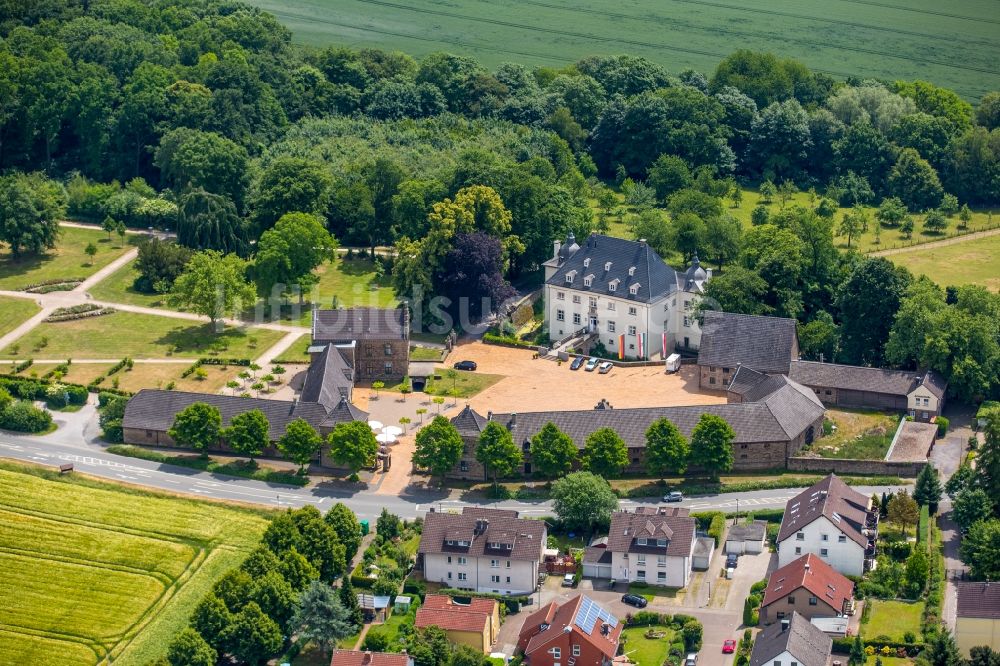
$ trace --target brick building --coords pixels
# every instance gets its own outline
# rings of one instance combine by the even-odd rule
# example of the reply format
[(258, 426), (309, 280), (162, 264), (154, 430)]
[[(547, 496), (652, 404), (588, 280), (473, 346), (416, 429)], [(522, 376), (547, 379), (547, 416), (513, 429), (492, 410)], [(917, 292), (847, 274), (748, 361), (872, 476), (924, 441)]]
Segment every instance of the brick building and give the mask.
[(526, 618), (519, 635), (516, 651), (524, 655), (524, 662), (530, 666), (559, 666), (564, 663), (568, 666), (606, 666), (611, 663), (617, 653), (623, 624), (607, 610), (585, 595), (579, 595), (559, 606), (553, 601), (543, 607)]
[(410, 323), (407, 308), (359, 308), (328, 310), (315, 309), (313, 313), (311, 354), (318, 355), (331, 345), (337, 348), (353, 369), (355, 381), (368, 382), (378, 381), (397, 382), (408, 375)]

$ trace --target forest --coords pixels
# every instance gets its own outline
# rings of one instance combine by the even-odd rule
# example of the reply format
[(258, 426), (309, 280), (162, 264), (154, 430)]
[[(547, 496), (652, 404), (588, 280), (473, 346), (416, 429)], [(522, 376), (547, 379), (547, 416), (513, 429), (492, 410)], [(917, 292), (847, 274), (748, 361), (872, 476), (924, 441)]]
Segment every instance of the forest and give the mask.
[[(618, 213), (632, 236), (646, 238), (663, 256), (686, 262), (695, 255), (719, 269), (707, 295), (723, 309), (798, 318), (804, 355), (860, 364), (935, 367), (951, 378), (954, 393), (968, 399), (994, 394), (1000, 381), (1000, 337), (997, 296), (977, 287), (943, 289), (888, 262), (837, 249), (833, 237), (873, 226), (913, 231), (913, 215), (922, 214), (926, 231), (1000, 202), (1000, 92), (986, 93), (975, 107), (956, 93), (926, 81), (840, 80), (769, 53), (736, 51), (709, 72), (671, 72), (646, 59), (629, 55), (588, 57), (561, 68), (502, 64), (491, 70), (469, 57), (436, 52), (417, 60), (403, 53), (368, 49), (294, 47), (289, 32), (270, 14), (229, 0), (42, 0), (0, 4), (0, 238), (15, 256), (42, 253), (55, 245), (60, 217), (175, 230), (178, 244), (198, 253), (149, 245), (139, 259), (148, 268), (136, 285), (166, 292), (185, 270), (206, 279), (238, 273), (237, 296), (308, 282), (336, 245), (394, 249), (381, 259), (400, 299), (419, 293), (504, 300), (513, 280), (527, 279), (550, 254), (554, 238), (608, 230), (623, 197), (629, 213)], [(757, 188), (780, 208), (759, 206), (746, 229), (727, 210), (744, 187)], [(911, 313), (927, 333), (922, 338), (896, 324), (898, 314)], [(809, 191), (809, 204), (784, 206), (791, 192)], [(190, 297), (196, 278), (177, 280)], [(875, 221), (861, 206), (878, 206)]]

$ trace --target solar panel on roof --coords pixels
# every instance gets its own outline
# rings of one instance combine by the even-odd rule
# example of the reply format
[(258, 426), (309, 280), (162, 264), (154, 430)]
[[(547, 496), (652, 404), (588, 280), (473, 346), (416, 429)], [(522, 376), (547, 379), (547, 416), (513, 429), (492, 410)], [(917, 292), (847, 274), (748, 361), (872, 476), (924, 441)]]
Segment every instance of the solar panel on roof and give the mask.
[(574, 619), (574, 623), (586, 634), (592, 633), (596, 621), (599, 620), (603, 623), (606, 623), (613, 627), (617, 626), (618, 620), (605, 609), (601, 607), (588, 597), (583, 597), (581, 605)]

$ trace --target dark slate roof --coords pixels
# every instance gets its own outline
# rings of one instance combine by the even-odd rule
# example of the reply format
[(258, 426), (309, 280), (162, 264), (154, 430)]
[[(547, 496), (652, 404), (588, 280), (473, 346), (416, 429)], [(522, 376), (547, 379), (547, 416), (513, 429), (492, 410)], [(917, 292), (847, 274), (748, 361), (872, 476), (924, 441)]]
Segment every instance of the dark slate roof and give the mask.
[(764, 666), (771, 663), (774, 659), (787, 650), (796, 661), (803, 666), (825, 666), (830, 655), (832, 646), (832, 639), (821, 630), (800, 614), (793, 612), (787, 629), (781, 622), (770, 625), (761, 631), (756, 637), (750, 659), (750, 666)]
[(787, 374), (790, 362), (794, 359), (796, 352), (796, 322), (792, 319), (747, 315), (706, 310), (701, 328), (702, 332), (698, 361), (698, 365), (729, 367), (735, 369), (741, 364), (749, 366), (758, 371), (771, 374)]
[(328, 413), (321, 423), (321, 425), (331, 427), (341, 423), (353, 421), (367, 421), (369, 414), (352, 404), (346, 397), (342, 397), (338, 403)]
[(487, 423), (487, 419), (476, 412), (467, 404), (460, 413), (451, 419), (451, 422), (463, 437), (478, 437)]
[(962, 618), (1000, 619), (1000, 582), (982, 582), (960, 581), (956, 583), (957, 593), (957, 617)]
[(805, 431), (820, 416), (825, 413), (825, 408), (814, 392), (803, 386), (794, 382), (783, 376), (779, 376), (776, 388), (766, 394), (761, 394), (759, 398), (755, 397), (751, 402), (763, 402), (784, 430), (790, 439)]
[(731, 527), (727, 536), (727, 540), (742, 541), (761, 541), (765, 538), (767, 522), (759, 520), (754, 521), (750, 524), (741, 524)]
[(409, 322), (406, 308), (372, 308), (359, 307), (346, 309), (327, 310), (313, 309), (312, 336), (313, 341), (342, 342), (372, 339), (407, 339), (409, 335)]
[[(649, 303), (657, 300), (675, 291), (684, 284), (684, 278), (676, 273), (647, 243), (591, 234), (582, 247), (571, 253), (567, 252), (565, 258), (547, 283), (590, 293)], [(630, 294), (630, 286), (639, 284), (636, 295)], [(585, 286), (585, 280), (588, 276), (592, 277), (591, 286)], [(613, 282), (617, 285), (612, 292), (609, 286)], [(567, 275), (572, 275), (572, 282), (567, 282)], [(609, 261), (611, 270), (604, 270)]]
[(588, 564), (603, 564), (610, 565), (612, 562), (612, 551), (605, 547), (596, 547), (593, 546), (585, 548), (583, 558), (583, 563)]
[[(695, 520), (688, 516), (672, 515), (671, 511), (663, 515), (653, 515), (643, 512), (616, 511), (612, 515), (607, 550), (614, 552), (625, 552), (687, 557), (691, 555), (693, 541), (695, 537)], [(666, 548), (653, 545), (640, 546), (635, 539), (644, 537), (650, 539), (667, 539)]]
[(752, 389), (768, 378), (770, 376), (758, 371), (748, 366), (743, 365), (738, 367), (736, 372), (731, 377), (730, 383), (727, 387), (727, 391), (736, 395), (745, 396)]
[(796, 360), (792, 362), (789, 373), (790, 378), (807, 386), (879, 393), (900, 396), (906, 396), (921, 385), (927, 387), (929, 391), (939, 399), (943, 397), (947, 386), (942, 377), (933, 371), (921, 372), (845, 365)]
[(804, 527), (823, 515), (847, 536), (864, 547), (868, 545), (869, 537), (863, 534), (867, 517), (870, 498), (852, 489), (835, 475), (831, 474), (790, 500), (786, 506), (778, 536), (779, 542), (791, 537)]
[[(431, 512), (425, 515), (418, 553), (452, 553), (474, 557), (490, 555), (520, 560), (541, 561), (543, 551), (546, 547), (546, 527), (543, 521), (518, 518), (517, 511), (472, 507), (465, 507), (461, 514)], [(492, 542), (513, 543), (512, 550), (493, 550), (486, 545)], [(472, 544), (465, 548), (446, 544), (446, 540), (468, 540)], [(476, 535), (476, 523), (481, 520), (489, 521), (484, 532)]]
[(302, 418), (315, 427), (322, 425), (328, 418), (328, 412), (321, 404), (229, 396), (224, 395), (152, 389), (142, 389), (131, 398), (127, 404), (122, 427), (166, 432), (172, 425), (176, 414), (192, 404), (201, 402), (216, 406), (221, 413), (223, 427), (228, 426), (232, 418), (238, 414), (257, 409), (264, 413), (270, 424), (269, 438), (274, 442), (284, 434), (287, 424), (297, 418)]
[(328, 344), (322, 353), (315, 358), (308, 369), (300, 397), (300, 401), (319, 403), (329, 410), (336, 406), (344, 398), (349, 398), (353, 387), (353, 372), (339, 351), (332, 345)]

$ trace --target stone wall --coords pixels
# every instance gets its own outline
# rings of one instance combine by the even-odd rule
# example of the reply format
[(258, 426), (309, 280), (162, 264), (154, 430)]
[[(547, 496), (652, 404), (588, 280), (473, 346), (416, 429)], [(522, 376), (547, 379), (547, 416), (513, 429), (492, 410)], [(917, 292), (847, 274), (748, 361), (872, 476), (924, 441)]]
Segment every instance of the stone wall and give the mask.
[[(386, 382), (399, 381), (408, 374), (409, 354), (409, 339), (389, 338), (391, 339), (364, 340), (357, 343), (355, 350), (355, 364), (356, 380), (364, 382), (381, 381)], [(386, 369), (386, 364), (391, 364), (391, 369)]]
[(788, 458), (787, 466), (790, 471), (847, 474), (880, 475), (886, 475), (915, 478), (927, 463), (923, 461), (918, 462), (848, 459), (836, 459), (794, 456)]
[(698, 365), (699, 373), (699, 387), (704, 390), (727, 391), (730, 382), (737, 368), (733, 367)]

